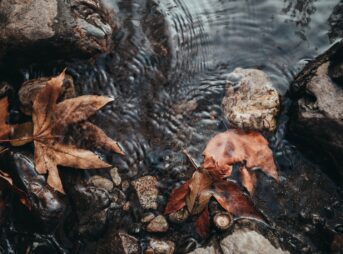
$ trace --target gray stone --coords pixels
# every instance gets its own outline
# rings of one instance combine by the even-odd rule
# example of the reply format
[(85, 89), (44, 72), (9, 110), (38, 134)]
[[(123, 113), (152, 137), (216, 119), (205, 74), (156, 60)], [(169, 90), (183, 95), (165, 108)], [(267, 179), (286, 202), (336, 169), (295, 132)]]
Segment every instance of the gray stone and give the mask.
[(150, 232), (155, 233), (162, 232), (166, 232), (168, 230), (169, 226), (167, 221), (164, 216), (160, 215), (156, 217), (147, 225), (147, 231)]
[(228, 85), (225, 96), (222, 103), (223, 112), (228, 121), (235, 127), (246, 129), (274, 131), (276, 128), (277, 123), (276, 119), (280, 108), (280, 102), (279, 95), (275, 88), (273, 88), (272, 83), (264, 72), (256, 69), (248, 69), (236, 68), (228, 77)]
[(149, 243), (150, 247), (154, 250), (154, 254), (173, 254), (175, 249), (175, 244), (171, 241), (166, 241), (155, 239), (151, 239)]
[(215, 247), (211, 246), (206, 247), (197, 249), (189, 254), (215, 254), (219, 253), (232, 254), (269, 254), (273, 253), (274, 254), (288, 254), (288, 251), (284, 251), (280, 248), (277, 248), (272, 245), (271, 242), (262, 235), (254, 231), (241, 230), (237, 230), (232, 234), (224, 238), (220, 243), (221, 252), (217, 251)]
[(135, 254), (139, 253), (139, 244), (138, 240), (134, 237), (128, 234), (121, 232), (117, 233), (116, 233), (108, 235), (100, 244), (97, 249), (96, 253), (99, 254)]
[(157, 181), (156, 177), (150, 176), (146, 176), (138, 179), (132, 182), (132, 185), (134, 188), (138, 197), (140, 204), (144, 209), (157, 209), (157, 198), (158, 196)]

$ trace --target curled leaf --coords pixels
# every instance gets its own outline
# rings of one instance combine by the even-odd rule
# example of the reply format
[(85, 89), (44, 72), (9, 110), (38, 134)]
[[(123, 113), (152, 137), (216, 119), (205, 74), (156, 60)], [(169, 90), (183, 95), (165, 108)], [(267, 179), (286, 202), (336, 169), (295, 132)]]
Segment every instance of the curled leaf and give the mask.
[(173, 190), (169, 198), (167, 205), (165, 209), (165, 214), (169, 214), (180, 210), (181, 209), (186, 206), (185, 199), (187, 195), (189, 192), (189, 187), (190, 181), (187, 181), (187, 182), (180, 186), (180, 187)]
[(230, 213), (236, 216), (256, 219), (259, 220), (264, 221), (264, 216), (256, 209), (249, 196), (245, 195), (241, 188), (233, 181), (222, 181), (214, 183), (214, 189), (213, 196), (224, 209)]

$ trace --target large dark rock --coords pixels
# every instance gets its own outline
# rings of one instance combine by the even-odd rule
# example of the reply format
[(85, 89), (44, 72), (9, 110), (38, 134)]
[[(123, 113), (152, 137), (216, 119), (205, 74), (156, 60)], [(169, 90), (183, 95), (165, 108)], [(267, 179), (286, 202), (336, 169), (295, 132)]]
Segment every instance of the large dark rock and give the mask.
[(88, 56), (96, 53), (108, 51), (111, 46), (113, 32), (117, 29), (117, 25), (115, 15), (112, 10), (103, 5), (102, 0), (72, 0), (68, 1), (60, 0), (7, 0), (0, 2), (0, 56), (4, 57), (8, 60), (15, 58), (17, 62), (23, 59), (36, 59), (42, 56), (49, 57), (63, 57), (73, 55), (84, 55)]
[(342, 60), (343, 49), (342, 42), (335, 45), (325, 53), (307, 65), (301, 73), (296, 78), (292, 86), (291, 96), (294, 100), (290, 124), (290, 132), (293, 139), (303, 147), (307, 154), (311, 153), (316, 161), (328, 163), (336, 168), (336, 172), (329, 172), (335, 176), (339, 176), (341, 181), (343, 178), (343, 105), (343, 94), (342, 77), (343, 75)]

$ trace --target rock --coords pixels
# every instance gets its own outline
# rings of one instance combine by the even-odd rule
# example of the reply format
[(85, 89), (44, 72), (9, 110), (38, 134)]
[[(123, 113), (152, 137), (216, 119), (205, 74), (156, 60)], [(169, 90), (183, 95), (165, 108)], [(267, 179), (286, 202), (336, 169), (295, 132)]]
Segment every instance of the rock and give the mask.
[(165, 218), (164, 216), (160, 215), (156, 217), (147, 225), (147, 231), (152, 233), (165, 232), (167, 231), (169, 227), (168, 223)]
[(175, 223), (181, 223), (185, 221), (189, 217), (189, 213), (187, 209), (185, 208), (181, 209), (180, 210), (170, 214), (169, 215), (170, 222), (171, 221)]
[(23, 54), (37, 57), (44, 54), (51, 56), (54, 52), (58, 57), (62, 52), (65, 56), (78, 54), (91, 55), (95, 53), (108, 51), (111, 45), (111, 37), (117, 27), (115, 14), (108, 11), (100, 0), (89, 1), (77, 0), (66, 1), (62, 0), (53, 0), (49, 1), (41, 0), (8, 0), (0, 2), (0, 37), (2, 38), (0, 44), (0, 49), (10, 57)]
[(142, 223), (147, 223), (151, 221), (155, 218), (155, 215), (153, 213), (149, 213), (145, 215), (141, 220)]
[(121, 180), (122, 181), (118, 171), (118, 168), (115, 167), (111, 169), (110, 172), (111, 177), (113, 182), (115, 186), (119, 186), (121, 184)]
[[(333, 80), (330, 76), (329, 70), (334, 69), (335, 61), (338, 55), (342, 55), (343, 49), (343, 43), (338, 43), (325, 53), (312, 62), (308, 64), (300, 74), (296, 78), (292, 85), (291, 97), (294, 101), (291, 110), (291, 117), (289, 127), (291, 136), (295, 142), (302, 145), (306, 153), (314, 152), (315, 156), (313, 156), (315, 160), (325, 159), (323, 155), (328, 155), (330, 161), (337, 170), (342, 180), (343, 180), (343, 108), (343, 86)], [(335, 71), (336, 79), (338, 77)]]
[(96, 187), (102, 188), (110, 192), (113, 188), (113, 182), (108, 179), (101, 176), (95, 175), (88, 180), (88, 184), (89, 183)]
[(271, 253), (276, 254), (285, 254), (290, 252), (284, 250), (275, 248), (270, 242), (270, 241), (260, 234), (254, 231), (249, 231), (239, 230), (228, 236), (221, 241), (220, 245), (224, 253), (247, 254), (267, 254)]
[(173, 254), (175, 249), (175, 244), (171, 241), (164, 241), (155, 239), (151, 239), (149, 243), (150, 247), (153, 249), (154, 253), (155, 254)]
[(121, 233), (117, 233), (109, 235), (105, 240), (104, 238), (104, 243), (98, 246), (98, 248), (96, 252), (98, 254), (135, 254), (139, 253), (139, 244), (138, 240), (134, 237), (128, 234), (120, 232)]
[(223, 100), (222, 105), (224, 115), (229, 122), (235, 127), (246, 129), (274, 131), (276, 128), (277, 123), (276, 119), (280, 108), (280, 101), (278, 93), (267, 76), (264, 72), (256, 69), (248, 69), (236, 68), (228, 77), (228, 81), (229, 85), (226, 91), (226, 95)]
[(138, 179), (132, 182), (132, 185), (134, 188), (138, 197), (141, 207), (145, 209), (157, 209), (158, 204), (157, 203), (158, 192), (157, 185), (157, 181), (156, 177), (150, 176), (146, 176)]
[[(241, 230), (237, 230), (232, 234), (226, 237), (220, 241), (221, 253), (247, 254), (271, 254), (269, 253), (278, 254), (286, 254), (290, 252), (284, 251), (280, 248), (275, 248), (268, 239), (267, 239), (262, 235), (254, 231)], [(209, 246), (205, 248), (198, 248), (189, 254), (214, 254), (218, 253), (215, 247)]]

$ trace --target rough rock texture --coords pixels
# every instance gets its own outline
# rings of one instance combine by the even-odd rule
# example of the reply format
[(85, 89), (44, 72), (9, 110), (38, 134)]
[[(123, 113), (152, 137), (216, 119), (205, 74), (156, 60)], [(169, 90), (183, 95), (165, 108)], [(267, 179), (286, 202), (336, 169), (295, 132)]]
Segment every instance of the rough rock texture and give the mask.
[(343, 1), (341, 0), (336, 6), (333, 11), (330, 17), (329, 18), (330, 30), (329, 35), (330, 39), (342, 38), (343, 36)]
[(167, 231), (169, 227), (168, 223), (165, 218), (164, 216), (160, 215), (156, 217), (147, 225), (147, 231), (149, 232), (156, 233), (161, 232), (165, 232)]
[(150, 247), (153, 249), (154, 253), (155, 254), (173, 254), (175, 249), (175, 245), (173, 242), (169, 241), (165, 241), (156, 239), (151, 239), (149, 243)]
[(237, 254), (271, 254), (269, 253), (278, 254), (286, 254), (290, 252), (284, 251), (280, 248), (275, 248), (268, 239), (267, 239), (262, 235), (254, 231), (238, 230), (221, 240), (219, 245), (222, 252), (218, 252), (217, 248), (211, 246), (204, 248), (199, 248), (190, 253), (193, 254), (212, 254), (223, 253), (228, 254), (232, 253)]
[(274, 131), (276, 127), (276, 119), (280, 106), (280, 102), (278, 93), (265, 73), (256, 69), (248, 69), (236, 68), (228, 77), (228, 82), (229, 84), (222, 105), (224, 114), (227, 119), (233, 126), (246, 129), (263, 130)]
[(340, 176), (343, 177), (343, 119), (343, 85), (340, 81), (340, 77), (339, 72), (342, 71), (340, 67), (342, 61), (340, 57), (343, 52), (343, 48), (342, 44), (336, 44), (335, 46), (308, 65), (305, 68), (295, 80), (292, 86), (292, 96), (295, 100), (292, 111), (290, 126), (291, 133), (297, 143), (299, 141), (304, 145), (311, 145), (305, 149), (316, 153), (315, 157), (320, 158), (325, 154), (329, 155), (329, 160), (338, 170)]
[(106, 244), (100, 245), (95, 253), (100, 254), (135, 254), (139, 253), (139, 245), (138, 240), (134, 237), (125, 233), (118, 233), (110, 235), (106, 241)]
[(139, 200), (140, 205), (145, 209), (157, 209), (157, 198), (158, 196), (157, 181), (156, 177), (150, 176), (146, 176), (138, 179), (132, 182), (132, 184), (135, 190)]
[(0, 55), (7, 55), (10, 59), (15, 54), (30, 54), (36, 57), (42, 53), (46, 54), (50, 50), (50, 57), (52, 54), (51, 50), (56, 50), (57, 55), (61, 53), (66, 54), (82, 53), (88, 55), (100, 52), (108, 51), (111, 45), (111, 37), (117, 26), (114, 13), (109, 13), (103, 6), (102, 1), (96, 0), (87, 0), (89, 1), (75, 0), (68, 1), (60, 0), (53, 0), (49, 1), (41, 0), (7, 0), (0, 2)]

